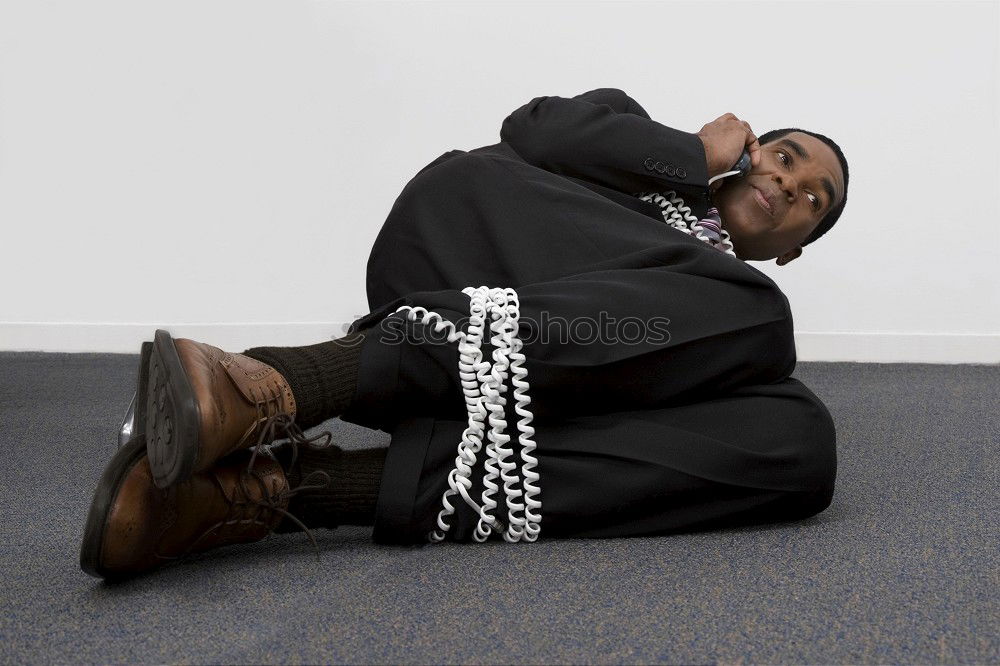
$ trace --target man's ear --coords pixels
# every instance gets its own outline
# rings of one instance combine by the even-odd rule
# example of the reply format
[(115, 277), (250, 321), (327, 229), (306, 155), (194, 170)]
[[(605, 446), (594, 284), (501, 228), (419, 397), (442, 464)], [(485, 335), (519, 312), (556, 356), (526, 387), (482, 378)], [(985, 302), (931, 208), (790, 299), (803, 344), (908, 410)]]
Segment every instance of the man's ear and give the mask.
[(784, 265), (799, 257), (802, 253), (802, 246), (798, 246), (776, 258), (776, 264), (780, 266)]

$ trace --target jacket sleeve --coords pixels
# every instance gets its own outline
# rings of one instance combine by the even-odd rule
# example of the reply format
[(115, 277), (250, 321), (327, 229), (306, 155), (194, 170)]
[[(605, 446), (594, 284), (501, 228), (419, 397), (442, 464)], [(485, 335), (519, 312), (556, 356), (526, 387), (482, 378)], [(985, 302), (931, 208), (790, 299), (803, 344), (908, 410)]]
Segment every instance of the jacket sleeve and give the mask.
[(640, 191), (664, 191), (670, 189), (708, 191), (707, 161), (703, 143), (697, 134), (676, 130), (652, 120), (644, 109), (623, 91), (615, 88), (599, 88), (571, 98), (552, 96), (537, 97), (513, 112), (502, 123), (500, 137), (530, 164), (558, 174), (578, 177), (630, 194)]

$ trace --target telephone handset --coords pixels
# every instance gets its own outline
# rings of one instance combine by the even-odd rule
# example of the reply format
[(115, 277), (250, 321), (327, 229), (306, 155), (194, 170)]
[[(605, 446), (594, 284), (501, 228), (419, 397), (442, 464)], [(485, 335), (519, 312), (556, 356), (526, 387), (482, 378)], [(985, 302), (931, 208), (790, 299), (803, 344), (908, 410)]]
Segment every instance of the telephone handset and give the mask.
[(744, 149), (740, 158), (731, 170), (737, 171), (737, 177), (744, 177), (751, 171), (751, 157), (748, 150)]
[(711, 178), (708, 183), (710, 187), (716, 180), (730, 176), (735, 176), (741, 178), (746, 176), (751, 171), (751, 158), (748, 150), (744, 149), (740, 158), (729, 171), (722, 173)]

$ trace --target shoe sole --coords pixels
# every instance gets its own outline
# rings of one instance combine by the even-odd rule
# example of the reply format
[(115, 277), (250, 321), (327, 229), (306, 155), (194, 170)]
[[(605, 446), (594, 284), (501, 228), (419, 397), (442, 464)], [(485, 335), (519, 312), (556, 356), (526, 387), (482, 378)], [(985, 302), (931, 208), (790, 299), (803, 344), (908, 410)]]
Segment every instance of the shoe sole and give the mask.
[(80, 565), (83, 571), (94, 577), (110, 579), (127, 575), (105, 570), (100, 564), (104, 535), (111, 509), (125, 478), (146, 453), (146, 444), (142, 436), (135, 436), (114, 454), (103, 472), (92, 500), (85, 526), (80, 555)]
[(144, 414), (144, 428), (150, 467), (154, 484), (162, 490), (190, 477), (196, 462), (200, 445), (200, 413), (192, 386), (181, 362), (173, 339), (167, 330), (157, 329), (148, 361), (148, 374)]
[(141, 342), (139, 370), (135, 393), (131, 407), (134, 411), (133, 415), (134, 419), (129, 434), (123, 438), (122, 434), (125, 420), (120, 427), (118, 448), (122, 448), (126, 442), (135, 437), (145, 437), (145, 417), (148, 386), (148, 366), (153, 343), (149, 341)]

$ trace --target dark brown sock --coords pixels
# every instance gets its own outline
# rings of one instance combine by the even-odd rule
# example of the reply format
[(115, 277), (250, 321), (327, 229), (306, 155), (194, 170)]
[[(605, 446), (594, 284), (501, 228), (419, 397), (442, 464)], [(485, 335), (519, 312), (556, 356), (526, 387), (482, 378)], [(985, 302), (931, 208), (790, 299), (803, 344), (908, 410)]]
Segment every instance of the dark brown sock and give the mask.
[[(301, 490), (292, 496), (287, 510), (310, 528), (323, 528), (332, 529), (342, 524), (359, 525), (374, 525), (377, 500), (387, 449), (383, 447), (349, 450), (332, 445), (322, 449), (314, 449), (300, 444), (294, 467), (290, 470), (292, 447), (288, 442), (271, 449), (285, 471), (292, 491), (312, 472), (320, 469), (329, 475), (331, 482), (325, 488), (309, 488)], [(302, 530), (295, 522), (285, 517), (275, 531), (281, 533)], [(309, 487), (326, 483), (322, 475), (317, 474), (308, 480)]]
[(364, 332), (359, 331), (331, 341), (300, 347), (256, 347), (245, 350), (243, 354), (274, 367), (288, 382), (296, 403), (297, 413), (295, 421), (300, 428), (305, 430), (344, 412), (354, 395), (357, 383), (358, 368)]

